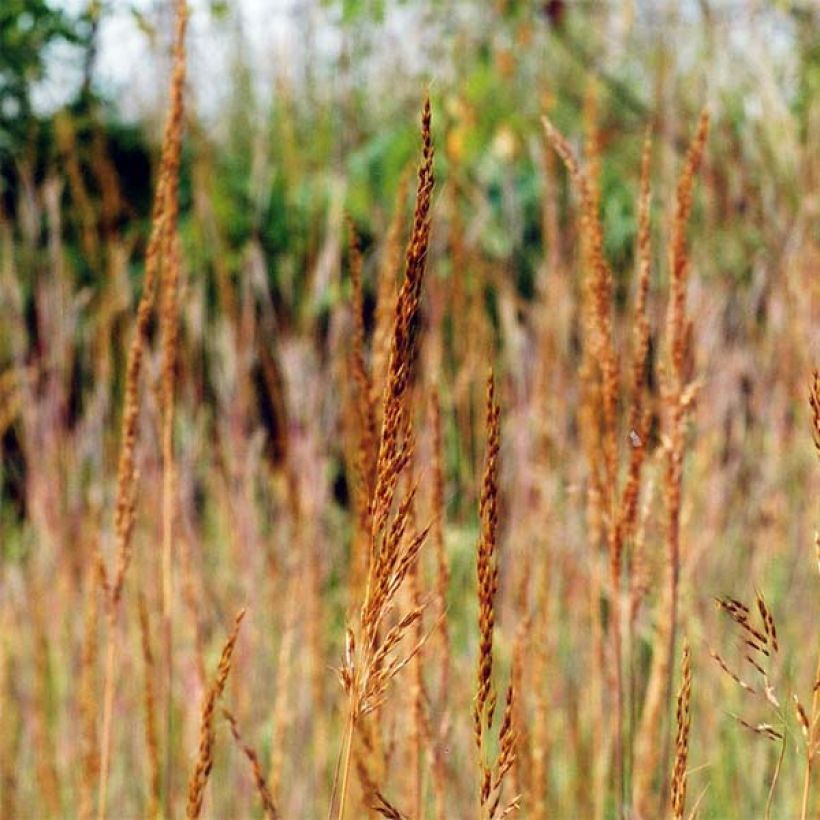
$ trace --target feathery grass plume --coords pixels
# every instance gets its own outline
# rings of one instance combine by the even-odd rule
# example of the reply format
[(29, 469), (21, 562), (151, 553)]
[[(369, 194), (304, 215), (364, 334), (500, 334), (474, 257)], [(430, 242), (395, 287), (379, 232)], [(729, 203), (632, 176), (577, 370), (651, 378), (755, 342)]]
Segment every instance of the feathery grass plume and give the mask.
[(382, 635), (385, 616), (393, 608), (397, 593), (412, 566), (427, 535), (427, 528), (406, 537), (415, 495), (414, 485), (399, 501), (392, 519), (388, 524), (399, 480), (411, 461), (412, 451), (408, 397), (411, 370), (416, 354), (420, 299), (431, 227), (430, 208), (434, 181), (430, 97), (424, 100), (421, 119), (422, 149), (412, 233), (405, 257), (405, 275), (397, 300), (383, 400), (382, 422), (376, 467), (376, 478), (370, 503), (371, 521), (368, 570), (357, 632), (348, 625), (345, 658), (339, 672), (341, 681), (348, 698), (348, 714), (331, 801), (330, 813), (341, 819), (345, 813), (354, 734), (361, 717), (374, 712), (384, 700), (388, 685), (421, 647), (417, 644), (406, 657), (397, 657), (396, 650), (408, 631), (421, 617), (422, 609), (416, 606), (403, 615)]
[(681, 671), (681, 686), (678, 694), (676, 715), (677, 729), (674, 764), (671, 785), (671, 798), (672, 812), (675, 820), (683, 820), (686, 799), (687, 774), (686, 769), (687, 765), (691, 719), (690, 707), (692, 678), (690, 649), (688, 643), (684, 640)]
[[(717, 600), (718, 607), (727, 613), (738, 628), (744, 654), (743, 658), (755, 671), (760, 679), (759, 688), (755, 688), (742, 679), (717, 652), (711, 650), (711, 655), (728, 677), (752, 697), (760, 697), (761, 701), (765, 701), (774, 713), (777, 725), (766, 722), (750, 723), (737, 715), (731, 715), (740, 725), (760, 736), (780, 744), (781, 749), (769, 789), (765, 817), (770, 817), (776, 787), (782, 767), (788, 737), (786, 713), (772, 681), (775, 658), (779, 651), (777, 632), (772, 612), (766, 604), (762, 594), (758, 591), (756, 595), (756, 607), (752, 608), (742, 602), (728, 597)], [(752, 621), (756, 614), (759, 620), (759, 627)]]
[[(646, 435), (640, 436), (650, 421), (642, 409), (641, 397), (649, 331), (646, 308), (651, 256), (649, 237), (649, 153), (648, 139), (644, 149), (639, 214), (639, 277), (633, 370), (633, 391), (630, 415), (630, 439), (641, 444), (633, 444), (627, 481), (622, 498), (618, 498), (618, 401), (620, 386), (620, 369), (613, 336), (613, 275), (605, 257), (598, 177), (600, 172), (599, 141), (596, 122), (597, 110), (594, 89), (590, 88), (585, 107), (587, 130), (586, 163), (582, 167), (568, 142), (546, 118), (542, 119), (550, 143), (563, 161), (581, 199), (580, 231), (585, 273), (582, 295), (582, 310), (585, 341), (581, 374), (582, 396), (582, 435), (589, 472), (588, 509), (590, 540), (595, 552), (591, 590), (591, 614), (595, 639), (594, 655), (597, 660), (604, 657), (598, 611), (599, 591), (597, 552), (602, 528), (609, 557), (611, 611), (609, 640), (614, 656), (614, 705), (611, 729), (615, 752), (614, 759), (619, 808), (623, 800), (625, 785), (624, 774), (622, 624), (622, 554), (625, 535), (634, 523)], [(606, 757), (600, 754), (596, 763), (597, 814), (602, 813)], [(604, 691), (595, 691), (595, 701), (600, 714), (594, 724), (600, 734), (604, 724)], [(602, 686), (604, 671), (600, 665), (592, 687)]]
[(753, 695), (757, 694), (757, 690), (740, 678), (738, 674), (731, 670), (725, 660), (714, 650), (710, 650), (711, 656), (725, 673), (739, 686), (744, 690)]
[[(651, 206), (651, 136), (647, 131), (642, 153), (640, 186), (637, 247), (638, 271), (638, 284), (635, 302), (632, 358), (631, 367), (631, 392), (628, 422), (630, 449), (627, 478), (620, 501), (615, 540), (618, 551), (622, 548), (624, 541), (633, 535), (637, 514), (641, 483), (641, 475), (646, 453), (646, 441), (649, 435), (651, 414), (644, 404), (644, 397), (650, 334), (647, 306), (652, 260), (650, 212)], [(614, 559), (620, 566), (620, 554)]]
[(93, 797), (99, 771), (99, 749), (96, 718), (97, 714), (96, 672), (98, 652), (98, 578), (93, 563), (89, 570), (85, 586), (86, 607), (80, 671), (79, 692), (79, 704), (82, 733), (82, 753), (81, 776), (79, 791), (79, 816), (81, 820), (89, 820), (93, 813)]
[(393, 215), (385, 241), (378, 273), (376, 293), (375, 319), (373, 331), (371, 377), (372, 383), (371, 402), (375, 412), (380, 416), (391, 343), (391, 333), (396, 306), (398, 275), (401, 259), (401, 244), (409, 179), (409, 167), (401, 174), (396, 191)]
[(144, 349), (154, 305), (156, 285), (163, 254), (167, 247), (168, 213), (172, 192), (176, 192), (178, 185), (183, 112), (184, 60), (184, 42), (187, 19), (185, 0), (178, 0), (174, 50), (175, 58), (171, 86), (170, 109), (164, 132), (159, 174), (152, 213), (151, 230), (146, 253), (143, 293), (138, 307), (135, 332), (129, 349), (126, 367), (126, 382), (115, 508), (115, 530), (117, 545), (117, 559), (115, 572), (110, 587), (111, 605), (116, 606), (121, 598), (125, 575), (131, 558), (131, 541), (134, 519), (136, 468), (135, 455), (139, 430), (139, 384)]
[(409, 454), (401, 442), (401, 434), (407, 421), (406, 397), (416, 350), (419, 306), (431, 226), (430, 207), (434, 182), (433, 171), (433, 147), (430, 127), (431, 113), (429, 98), (425, 98), (422, 114), (422, 162), (419, 168), (417, 192), (412, 232), (405, 258), (405, 276), (397, 299), (383, 401), (382, 425), (371, 509), (372, 517), (371, 530), (375, 547), (376, 536), (384, 530), (386, 520), (391, 509), (399, 476), (408, 462)]
[(477, 549), (477, 587), (479, 606), (479, 644), (477, 670), (477, 688), (473, 707), (474, 737), (481, 757), (482, 777), (482, 806), (486, 802), (485, 789), (489, 789), (490, 772), (483, 759), (484, 749), (484, 727), (491, 728), (497, 698), (493, 688), (493, 633), (495, 622), (495, 597), (498, 586), (498, 570), (496, 552), (496, 542), (498, 519), (498, 461), (500, 446), (500, 407), (495, 403), (494, 380), (491, 372), (487, 382), (487, 440), (484, 472), (481, 489), (479, 514), (481, 527)]
[(500, 804), (505, 776), (515, 763), (517, 735), (513, 721), (514, 687), (512, 678), (508, 687), (499, 735), (499, 751), (494, 765), (489, 764), (486, 733), (492, 728), (497, 698), (493, 681), (493, 635), (495, 623), (495, 601), (499, 580), (497, 549), (498, 505), (498, 478), (500, 443), (500, 408), (495, 399), (494, 377), (491, 370), (487, 380), (486, 419), (487, 439), (484, 470), (479, 501), (480, 531), (477, 547), (477, 590), (479, 606), (479, 644), (476, 681), (476, 693), (473, 705), (473, 732), (478, 754), (480, 780), (479, 797), (482, 817), (490, 819), (505, 816), (518, 806), (518, 797), (513, 798), (499, 815)]
[(375, 475), (377, 435), (376, 422), (372, 397), (372, 382), (365, 360), (365, 343), (363, 281), (363, 261), (354, 224), (350, 221), (348, 226), (350, 271), (352, 288), (351, 305), (353, 316), (353, 327), (351, 351), (351, 369), (357, 388), (356, 405), (360, 424), (359, 464), (360, 480), (363, 482), (367, 498), (372, 493)]
[(110, 578), (100, 553), (97, 558), (101, 580), (107, 594), (108, 628), (103, 705), (103, 719), (98, 807), (98, 820), (105, 816), (111, 747), (114, 688), (115, 627), (126, 574), (131, 558), (136, 498), (137, 471), (135, 461), (139, 432), (140, 397), (139, 390), (143, 356), (155, 300), (155, 291), (163, 255), (169, 248), (168, 239), (169, 219), (176, 220), (177, 198), (183, 116), (183, 103), (185, 51), (184, 46), (187, 17), (186, 0), (178, 0), (176, 7), (176, 25), (174, 39), (174, 66), (171, 82), (170, 108), (164, 131), (159, 172), (152, 213), (151, 231), (146, 252), (143, 292), (137, 310), (136, 328), (129, 348), (126, 366), (124, 407), (122, 421), (114, 517), (114, 525), (117, 557), (114, 575)]
[(352, 290), (351, 305), (353, 316), (353, 327), (350, 357), (350, 366), (355, 387), (354, 404), (355, 408), (357, 445), (354, 458), (356, 487), (355, 496), (358, 524), (354, 536), (352, 563), (353, 571), (350, 587), (352, 596), (360, 595), (363, 581), (367, 569), (370, 534), (370, 500), (374, 489), (378, 438), (372, 380), (365, 361), (365, 341), (362, 260), (354, 225), (351, 220), (349, 224), (349, 255)]
[(242, 621), (247, 610), (242, 608), (235, 617), (233, 628), (222, 650), (215, 678), (204, 698), (201, 714), (198, 757), (196, 765), (191, 775), (188, 786), (186, 817), (190, 819), (200, 817), (205, 790), (212, 766), (215, 741), (215, 733), (214, 720), (216, 703), (221, 698), (231, 669), (232, 657)]
[(255, 786), (259, 795), (265, 817), (269, 820), (276, 820), (280, 816), (277, 810), (270, 790), (263, 774), (259, 759), (254, 749), (243, 741), (235, 718), (229, 710), (223, 707), (222, 712), (230, 727), (231, 733), (237, 745), (250, 763)]
[(707, 112), (703, 110), (694, 136), (689, 146), (677, 187), (676, 205), (670, 254), (670, 292), (667, 321), (667, 343), (669, 347), (669, 363), (664, 380), (664, 402), (668, 409), (668, 422), (667, 435), (669, 440), (665, 478), (665, 492), (667, 512), (667, 535), (670, 576), (669, 596), (668, 601), (670, 634), (669, 638), (668, 663), (671, 685), (671, 668), (674, 654), (680, 569), (680, 520), (684, 443), (684, 423), (694, 398), (685, 364), (691, 353), (691, 321), (686, 318), (686, 292), (689, 264), (686, 242), (686, 232), (693, 201), (693, 188), (704, 150), (708, 132), (709, 118)]
[[(695, 390), (686, 367), (691, 351), (691, 324), (685, 317), (686, 287), (689, 269), (686, 248), (686, 229), (692, 205), (692, 193), (696, 174), (703, 154), (708, 128), (708, 116), (704, 110), (689, 146), (677, 186), (676, 205), (670, 253), (670, 291), (667, 324), (667, 342), (670, 364), (662, 374), (665, 439), (664, 495), (666, 512), (667, 565), (669, 592), (658, 614), (655, 648), (637, 735), (633, 787), (633, 804), (641, 815), (657, 814), (658, 806), (652, 807), (653, 782), (659, 765), (666, 766), (671, 732), (659, 731), (667, 705), (671, 702), (680, 570), (680, 520), (685, 422), (694, 402)], [(659, 797), (664, 802), (668, 796), (664, 791)]]
[[(431, 740), (425, 726), (426, 722), (425, 705), (429, 700), (424, 682), (423, 652), (415, 652), (411, 665), (411, 686), (409, 687), (410, 717), (411, 726), (409, 735), (410, 777), (410, 803), (413, 817), (420, 817), (422, 813), (422, 765), (423, 743)], [(409, 606), (415, 610), (423, 611), (421, 567), (418, 554), (408, 573)], [(410, 646), (421, 646), (424, 641), (424, 620), (420, 618), (415, 621), (410, 637)], [(410, 511), (414, 529), (416, 529), (414, 511)], [(408, 480), (415, 480), (412, 471), (408, 476)]]
[(161, 794), (160, 787), (160, 770), (158, 741), (157, 737), (155, 679), (156, 669), (151, 641), (149, 614), (144, 594), (140, 593), (138, 599), (138, 609), (144, 672), (145, 737), (148, 761), (149, 779), (149, 802), (146, 814), (150, 818), (155, 818), (159, 815)]
[(183, 96), (186, 73), (185, 34), (188, 13), (185, 0), (176, 0), (177, 30), (173, 48), (173, 67), (170, 106), (174, 137), (172, 150), (168, 152), (166, 199), (160, 250), (160, 301), (159, 316), (162, 362), (161, 385), (161, 443), (162, 457), (161, 602), (165, 680), (164, 725), (166, 814), (171, 814), (172, 784), (172, 756), (170, 750), (172, 730), (173, 668), (173, 640), (172, 607), (174, 520), (176, 485), (173, 443), (175, 376), (179, 329), (179, 301), (180, 251), (177, 229), (179, 210), (179, 173), (184, 104)]

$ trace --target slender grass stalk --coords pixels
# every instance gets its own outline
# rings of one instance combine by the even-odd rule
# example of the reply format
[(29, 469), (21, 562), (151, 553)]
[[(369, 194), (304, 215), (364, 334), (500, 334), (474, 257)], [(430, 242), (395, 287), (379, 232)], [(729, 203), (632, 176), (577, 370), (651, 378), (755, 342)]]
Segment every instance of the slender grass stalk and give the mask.
[(205, 791), (213, 763), (215, 740), (214, 720), (216, 703), (222, 697), (231, 668), (233, 652), (237, 641), (240, 627), (246, 611), (243, 607), (235, 616), (233, 628), (223, 647), (214, 681), (205, 696), (202, 706), (198, 755), (196, 764), (189, 780), (186, 813), (187, 820), (196, 820), (201, 814)]
[[(405, 493), (391, 516), (400, 478), (406, 471), (412, 459), (413, 441), (409, 404), (411, 370), (416, 360), (419, 307), (431, 227), (430, 208), (434, 182), (430, 100), (426, 97), (421, 116), (422, 160), (419, 169), (413, 229), (405, 258), (405, 277), (397, 300), (383, 401), (382, 422), (370, 509), (371, 526), (368, 569), (358, 625), (359, 636), (348, 626), (346, 656), (339, 675), (348, 699), (348, 721), (340, 758), (341, 788), (337, 799), (331, 799), (331, 813), (342, 819), (346, 810), (353, 737), (359, 718), (378, 711), (385, 699), (388, 685), (422, 647), (418, 643), (406, 657), (396, 657), (397, 648), (410, 629), (421, 618), (422, 608), (412, 608), (384, 633), (386, 615), (393, 610), (396, 596), (412, 567), (427, 536), (428, 528), (404, 538), (411, 523), (415, 486)], [(389, 804), (374, 783), (369, 799), (385, 806)]]
[(131, 560), (137, 477), (135, 457), (139, 434), (139, 385), (145, 346), (154, 305), (156, 285), (163, 254), (168, 248), (169, 203), (176, 202), (181, 145), (182, 115), (182, 95), (184, 80), (184, 42), (187, 14), (185, 0), (178, 0), (174, 50), (175, 62), (171, 85), (171, 105), (164, 133), (159, 175), (152, 214), (151, 231), (146, 256), (143, 292), (138, 306), (136, 328), (129, 350), (126, 368), (126, 384), (119, 459), (114, 522), (117, 545), (117, 562), (113, 580), (109, 578), (102, 556), (98, 554), (98, 567), (102, 583), (107, 595), (108, 646), (106, 655), (98, 812), (99, 820), (105, 818), (110, 760), (115, 683), (114, 657), (118, 617), (126, 573)]

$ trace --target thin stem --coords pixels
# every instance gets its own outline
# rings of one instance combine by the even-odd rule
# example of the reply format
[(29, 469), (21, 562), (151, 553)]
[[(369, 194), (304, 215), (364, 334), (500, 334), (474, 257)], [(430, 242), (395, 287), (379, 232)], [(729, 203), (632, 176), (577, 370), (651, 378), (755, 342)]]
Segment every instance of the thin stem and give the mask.
[[(355, 722), (353, 704), (351, 704), (345, 732), (344, 740), (340, 755), (339, 763), (334, 781), (333, 794), (331, 801), (331, 812), (329, 816), (333, 818), (333, 807), (337, 805), (336, 820), (344, 820), (349, 779), (353, 735)], [(341, 772), (341, 786), (336, 799), (337, 788), (340, 770)]]
[(618, 534), (615, 522), (617, 514), (615, 507), (616, 490), (610, 488), (610, 544), (612, 640), (614, 651), (615, 679), (615, 769), (617, 808), (617, 818), (623, 818), (625, 810), (624, 802), (625, 792), (623, 728), (623, 682), (621, 580), (620, 546), (617, 542)]
[(114, 634), (116, 623), (116, 604), (109, 603), (107, 644), (105, 670), (103, 718), (103, 725), (101, 741), (100, 776), (98, 803), (98, 820), (104, 820), (105, 812), (110, 761), (114, 690), (115, 686), (114, 675), (114, 667), (116, 643)]
[(784, 731), (781, 745), (781, 749), (773, 776), (772, 782), (770, 786), (766, 807), (765, 816), (766, 820), (770, 820), (771, 814), (771, 808), (774, 796), (775, 787), (778, 780), (785, 752), (788, 734)]
[[(815, 683), (812, 699), (812, 706), (807, 739), (807, 756), (804, 777), (803, 790), (801, 806), (801, 820), (806, 820), (808, 813), (808, 808), (811, 779), (811, 772), (813, 760), (813, 755), (815, 747), (815, 729), (818, 719), (818, 705), (820, 702), (820, 687)], [(815, 682), (820, 680), (820, 656), (818, 656), (817, 668), (815, 674)]]
[(808, 805), (808, 801), (810, 789), (810, 780), (812, 759), (811, 758), (811, 751), (810, 749), (807, 755), (807, 759), (804, 777), (803, 789), (800, 820), (807, 820)]
[(162, 546), (162, 602), (163, 646), (166, 683), (164, 696), (165, 734), (165, 768), (164, 772), (165, 810), (166, 818), (171, 816), (172, 783), (171, 748), (173, 729), (173, 638), (172, 611), (173, 555), (174, 481), (173, 444), (173, 395), (171, 386), (166, 397), (167, 405), (163, 422), (163, 477)]

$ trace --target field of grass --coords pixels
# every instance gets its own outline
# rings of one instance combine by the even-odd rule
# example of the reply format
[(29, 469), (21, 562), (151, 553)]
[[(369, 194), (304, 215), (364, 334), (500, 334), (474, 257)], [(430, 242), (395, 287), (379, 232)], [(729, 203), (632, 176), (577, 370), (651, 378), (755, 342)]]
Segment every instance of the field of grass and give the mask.
[[(249, 66), (237, 58), (232, 105), (215, 124), (197, 116), (192, 84), (190, 11), (174, 0), (161, 133), (117, 118), (114, 103), (93, 100), (30, 120), (0, 150), (0, 818), (637, 818), (820, 818), (820, 84), (820, 26), (811, 4), (701, 3), (697, 12), (644, 4), (494, 3), (328, 3), (322, 6), (342, 39), (334, 73), (284, 79), (261, 105)], [(387, 21), (418, 26), (418, 72), (385, 81)], [(732, 40), (733, 13), (745, 28)]]

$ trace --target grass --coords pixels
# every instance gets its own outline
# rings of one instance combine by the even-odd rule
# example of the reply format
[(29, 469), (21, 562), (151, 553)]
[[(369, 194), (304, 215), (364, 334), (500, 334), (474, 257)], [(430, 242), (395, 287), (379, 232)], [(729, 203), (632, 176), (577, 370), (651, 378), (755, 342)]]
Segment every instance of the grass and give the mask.
[[(177, 8), (169, 102), (147, 242), (127, 252), (128, 227), (102, 232), (66, 120), (60, 138), (68, 186), (81, 201), (82, 251), (110, 272), (90, 297), (75, 274), (60, 226), (64, 206), (50, 177), (31, 196), (47, 245), (25, 233), (24, 210), (0, 214), (0, 297), (4, 311), (0, 411), (4, 461), (0, 579), (0, 813), (4, 817), (361, 817), (657, 817), (814, 816), (820, 797), (813, 776), (820, 737), (820, 699), (816, 650), (818, 538), (812, 520), (820, 451), (820, 377), (806, 370), (818, 337), (804, 303), (817, 297), (811, 238), (792, 236), (787, 282), (760, 288), (763, 306), (739, 339), (732, 318), (736, 296), (718, 277), (702, 277), (703, 217), (723, 192), (708, 137), (712, 113), (694, 121), (681, 157), (667, 151), (662, 130), (646, 128), (637, 163), (617, 170), (635, 189), (633, 271), (616, 269), (608, 257), (604, 183), (607, 125), (596, 83), (585, 91), (583, 150), (547, 116), (530, 134), (542, 167), (542, 261), (528, 297), (483, 244), (475, 190), (448, 143), (447, 119), (425, 95), (413, 210), (408, 212), (409, 175), (402, 175), (392, 210), (363, 225), (332, 206), (309, 230), (323, 239), (314, 264), (292, 275), (328, 309), (287, 312), (271, 287), (263, 249), (249, 239), (237, 275), (218, 264), (209, 269), (184, 241), (182, 221), (218, 246), (226, 241), (212, 203), (207, 157), (185, 191), (182, 162), (186, 122), (186, 6)], [(125, 275), (126, 262), (139, 252), (144, 262), (139, 283)]]

